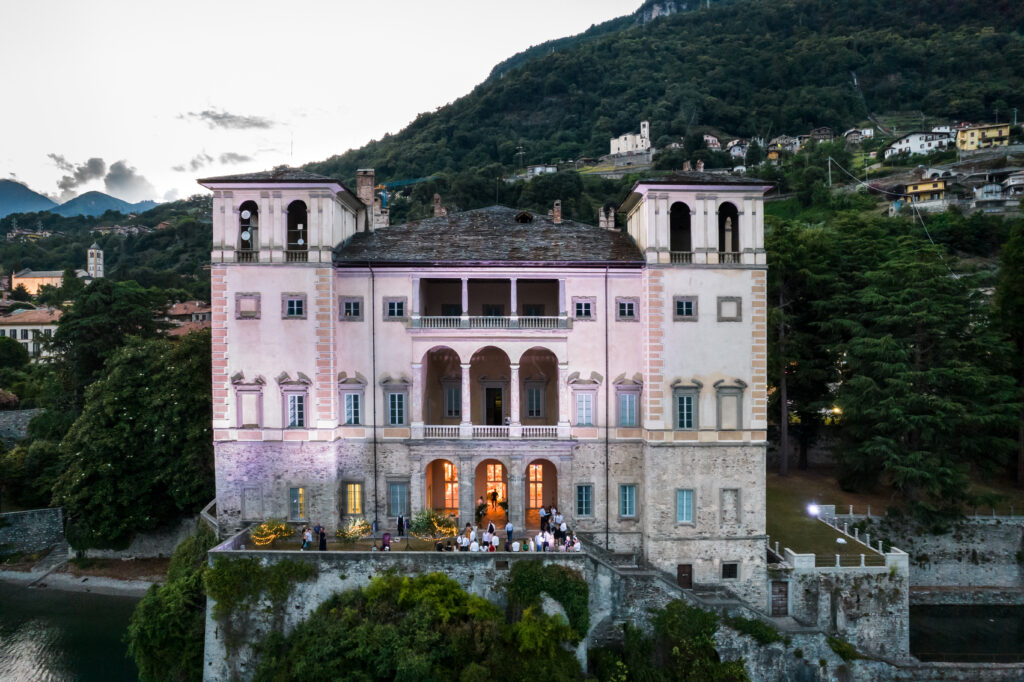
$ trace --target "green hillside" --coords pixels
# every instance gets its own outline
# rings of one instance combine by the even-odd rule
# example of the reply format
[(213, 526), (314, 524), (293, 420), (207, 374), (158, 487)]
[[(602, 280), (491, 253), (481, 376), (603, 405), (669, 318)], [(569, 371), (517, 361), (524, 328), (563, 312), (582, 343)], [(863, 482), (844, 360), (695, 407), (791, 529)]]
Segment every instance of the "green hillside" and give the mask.
[[(380, 179), (405, 179), (443, 173), (464, 209), (504, 198), (493, 179), (512, 170), (517, 146), (523, 145), (525, 164), (606, 154), (610, 137), (636, 130), (641, 119), (650, 120), (656, 147), (704, 125), (739, 136), (807, 133), (814, 126), (827, 125), (839, 130), (867, 119), (872, 113), (910, 109), (953, 120), (985, 120), (1024, 104), (1024, 39), (1024, 3), (984, 0), (957, 3), (868, 0), (845, 4), (818, 0), (739, 0), (681, 13), (639, 25), (630, 17), (592, 28), (593, 33), (536, 47), (496, 67), (495, 74), (466, 96), (434, 112), (421, 114), (401, 132), (306, 167), (352, 181), (356, 167), (374, 167)], [(456, 174), (474, 175), (479, 188), (454, 187)]]

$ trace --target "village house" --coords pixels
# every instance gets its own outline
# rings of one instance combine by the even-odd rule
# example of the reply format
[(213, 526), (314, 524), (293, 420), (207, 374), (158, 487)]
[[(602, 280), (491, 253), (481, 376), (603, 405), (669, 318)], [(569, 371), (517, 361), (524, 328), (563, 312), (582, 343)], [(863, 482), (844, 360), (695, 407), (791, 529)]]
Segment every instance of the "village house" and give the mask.
[(928, 154), (938, 150), (945, 149), (953, 143), (952, 138), (947, 134), (939, 132), (913, 132), (905, 135), (892, 142), (884, 151), (883, 158), (888, 159), (894, 156), (905, 155), (915, 155)]
[(720, 141), (718, 137), (710, 134), (703, 134), (703, 140), (705, 145), (708, 149), (717, 151), (721, 149), (721, 145)]
[[(572, 529), (589, 532), (611, 549), (636, 552), (687, 587), (719, 585), (764, 608), (769, 600), (765, 552), (766, 318), (763, 181), (694, 172), (635, 183), (618, 207), (602, 209), (599, 227), (564, 219), (557, 201), (549, 214), (496, 206), (393, 225), (375, 213), (373, 170), (359, 170), (355, 194), (335, 179), (294, 169), (200, 179), (213, 193), (212, 277), (213, 411), (218, 526), (226, 535), (269, 517), (322, 522), (331, 531), (352, 517), (394, 530), (398, 518), (428, 508), (452, 515), (460, 525), (474, 519), (479, 498), (502, 501), (516, 529), (537, 528), (541, 506), (557, 507)], [(625, 217), (626, 231), (615, 229), (615, 212)]]
[(53, 356), (53, 352), (46, 348), (46, 342), (55, 332), (61, 316), (61, 310), (47, 308), (21, 309), (0, 318), (0, 335), (17, 340), (28, 352), (33, 361), (48, 359)]
[[(43, 286), (61, 287), (63, 280), (63, 271), (59, 270), (49, 271), (36, 271), (26, 268), (12, 275), (11, 285), (13, 290), (22, 285), (30, 295), (37, 295)], [(78, 268), (75, 272), (77, 277), (87, 283), (91, 282), (92, 278), (87, 271)]]
[(956, 130), (956, 147), (962, 151), (970, 151), (1008, 145), (1009, 141), (1010, 123), (1002, 124), (982, 124), (965, 126)]

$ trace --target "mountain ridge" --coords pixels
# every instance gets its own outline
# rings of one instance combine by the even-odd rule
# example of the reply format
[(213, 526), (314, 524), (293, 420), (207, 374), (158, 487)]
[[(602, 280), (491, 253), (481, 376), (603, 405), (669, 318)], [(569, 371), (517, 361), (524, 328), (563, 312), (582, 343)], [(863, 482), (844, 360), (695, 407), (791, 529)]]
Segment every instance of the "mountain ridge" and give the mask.
[(0, 180), (0, 219), (12, 214), (31, 213), (46, 211), (66, 217), (79, 215), (90, 216), (97, 216), (111, 210), (124, 214), (139, 213), (153, 208), (159, 204), (155, 201), (149, 200), (133, 203), (125, 201), (99, 191), (88, 191), (63, 203), (59, 204), (48, 197), (33, 190), (24, 184), (13, 180)]

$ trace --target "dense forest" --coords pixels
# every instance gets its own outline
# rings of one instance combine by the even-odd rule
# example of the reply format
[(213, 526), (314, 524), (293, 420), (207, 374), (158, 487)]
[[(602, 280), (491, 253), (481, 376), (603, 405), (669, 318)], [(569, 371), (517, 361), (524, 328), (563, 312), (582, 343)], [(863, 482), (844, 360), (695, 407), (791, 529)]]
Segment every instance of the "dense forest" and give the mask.
[(738, 136), (794, 135), (824, 124), (840, 130), (882, 112), (911, 109), (952, 120), (986, 120), (1024, 105), (1024, 74), (1016, 67), (1024, 58), (1024, 5), (994, 0), (957, 3), (863, 1), (855, 3), (832, 3), (819, 0), (746, 0), (678, 14), (639, 25), (633, 20), (595, 27), (590, 33), (539, 46), (509, 60), (471, 93), (434, 112), (423, 113), (401, 132), (306, 167), (350, 181), (357, 167), (373, 167), (383, 180), (417, 178), (441, 172), (463, 209), (503, 199), (495, 179), (512, 171), (518, 146), (524, 147), (526, 164), (607, 154), (609, 137), (636, 130), (641, 119), (650, 120), (655, 147), (683, 137), (700, 125)]

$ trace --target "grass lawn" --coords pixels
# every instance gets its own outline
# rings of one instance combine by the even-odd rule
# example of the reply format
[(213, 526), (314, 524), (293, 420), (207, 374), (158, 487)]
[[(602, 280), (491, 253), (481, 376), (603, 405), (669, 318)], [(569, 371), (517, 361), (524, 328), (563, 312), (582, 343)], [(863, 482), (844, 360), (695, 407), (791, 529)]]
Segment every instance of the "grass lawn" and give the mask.
[[(807, 510), (809, 504), (837, 504), (837, 511), (845, 511), (848, 504), (854, 504), (856, 510), (863, 511), (871, 503), (872, 514), (882, 514), (888, 501), (882, 496), (872, 495), (862, 496), (841, 491), (829, 471), (816, 470), (812, 471), (794, 471), (786, 478), (770, 472), (766, 480), (767, 507), (766, 512), (767, 529), (773, 548), (777, 540), (781, 549), (787, 547), (797, 553), (812, 553), (818, 557), (817, 565), (834, 565), (836, 553), (840, 555), (842, 565), (859, 565), (861, 553), (868, 554), (864, 546), (849, 540), (844, 544), (836, 543), (843, 535), (810, 515)], [(876, 555), (867, 554), (867, 565), (880, 565), (885, 562)]]

